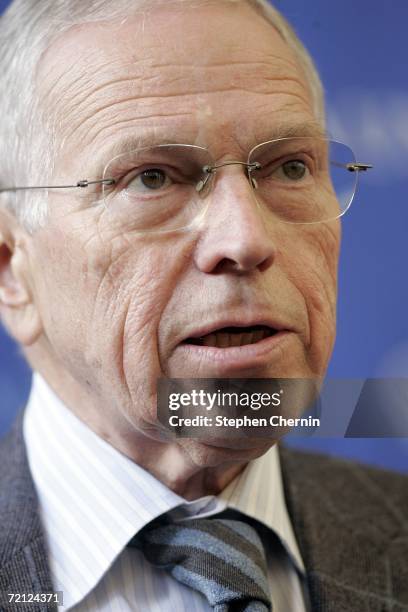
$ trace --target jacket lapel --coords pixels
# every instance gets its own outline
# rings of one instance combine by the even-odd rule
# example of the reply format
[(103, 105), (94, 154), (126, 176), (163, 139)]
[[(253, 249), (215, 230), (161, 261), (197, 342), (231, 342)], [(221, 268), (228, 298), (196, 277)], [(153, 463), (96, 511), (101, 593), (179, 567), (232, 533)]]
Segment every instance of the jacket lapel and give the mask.
[[(5, 593), (48, 593), (53, 591), (47, 557), (45, 542), (38, 511), (38, 501), (28, 464), (25, 448), (22, 425), (23, 421), (23, 411), (21, 411), (16, 420), (11, 431), (0, 443), (0, 592)], [(24, 610), (50, 610), (50, 604), (42, 605), (38, 603), (30, 606), (24, 606)], [(7, 601), (2, 603), (1, 609), (13, 610), (11, 604), (3, 608)], [(21, 604), (16, 609), (22, 609)]]
[[(280, 450), (286, 500), (307, 572), (307, 579), (313, 612), (333, 611), (338, 612), (400, 612), (408, 610), (408, 583), (406, 579), (408, 556), (408, 530), (406, 517), (392, 498), (404, 487), (406, 497), (407, 478), (363, 467), (354, 463), (290, 451), (284, 448)], [(387, 499), (386, 482), (391, 496)]]

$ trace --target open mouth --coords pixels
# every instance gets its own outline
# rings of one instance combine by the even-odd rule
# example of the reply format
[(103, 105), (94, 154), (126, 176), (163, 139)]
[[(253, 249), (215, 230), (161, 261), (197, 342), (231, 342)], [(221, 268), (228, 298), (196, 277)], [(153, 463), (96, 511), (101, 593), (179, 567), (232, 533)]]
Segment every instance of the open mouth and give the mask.
[(190, 344), (211, 347), (222, 348), (237, 347), (256, 343), (276, 334), (279, 330), (263, 325), (256, 325), (247, 327), (226, 327), (215, 330), (208, 334), (198, 337), (191, 337), (184, 340), (182, 344)]

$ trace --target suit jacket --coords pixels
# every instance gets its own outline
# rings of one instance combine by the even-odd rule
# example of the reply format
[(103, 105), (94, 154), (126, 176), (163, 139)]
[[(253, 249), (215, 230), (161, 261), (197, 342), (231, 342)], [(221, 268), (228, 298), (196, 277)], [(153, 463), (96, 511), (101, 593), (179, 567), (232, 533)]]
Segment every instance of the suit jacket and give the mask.
[[(306, 568), (308, 585), (313, 612), (408, 612), (408, 477), (318, 455), (296, 452), (284, 448), (280, 450), (286, 501)], [(47, 557), (44, 536), (38, 512), (38, 502), (27, 460), (22, 429), (22, 413), (20, 413), (11, 431), (0, 443), (0, 590), (3, 594), (0, 610), (6, 612), (42, 612), (53, 609), (49, 604), (13, 605), (4, 600), (4, 593), (43, 593), (53, 591)]]

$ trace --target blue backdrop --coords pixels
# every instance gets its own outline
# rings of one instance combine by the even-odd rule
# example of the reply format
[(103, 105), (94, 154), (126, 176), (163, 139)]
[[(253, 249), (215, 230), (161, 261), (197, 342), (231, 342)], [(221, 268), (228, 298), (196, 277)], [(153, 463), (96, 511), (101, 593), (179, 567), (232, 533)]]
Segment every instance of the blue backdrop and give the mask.
[[(408, 93), (405, 61), (408, 51), (406, 28), (408, 21), (408, 2), (404, 0), (343, 0), (337, 3), (320, 0), (276, 0), (275, 4), (293, 25), (315, 59), (326, 88), (329, 131), (333, 137), (351, 145), (360, 160), (374, 163), (374, 170), (362, 176), (358, 196), (343, 223), (343, 241), (340, 265), (338, 317), (338, 337), (329, 369), (330, 376), (356, 378), (381, 376), (408, 377), (408, 288), (403, 270), (408, 260), (406, 230), (408, 226), (407, 186), (408, 134)], [(408, 468), (408, 439), (341, 440), (303, 439), (292, 443), (403, 470)], [(17, 408), (24, 404), (29, 388), (29, 373), (19, 357), (17, 349), (0, 328), (0, 432), (8, 427)], [(0, 0), (0, 11), (10, 3)]]

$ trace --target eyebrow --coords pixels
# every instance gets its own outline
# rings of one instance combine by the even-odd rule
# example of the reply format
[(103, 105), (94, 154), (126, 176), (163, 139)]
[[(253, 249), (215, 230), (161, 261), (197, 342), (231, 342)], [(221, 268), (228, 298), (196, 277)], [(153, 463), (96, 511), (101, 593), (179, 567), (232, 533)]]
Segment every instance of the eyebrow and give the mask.
[(308, 120), (310, 121), (298, 122), (279, 122), (270, 130), (268, 130), (268, 138), (265, 140), (275, 140), (293, 137), (306, 137), (327, 138), (327, 134), (325, 128), (317, 121)]
[[(136, 132), (133, 134), (119, 138), (110, 145), (105, 148), (101, 149), (100, 153), (95, 157), (95, 165), (103, 168), (116, 157), (129, 152), (147, 147), (166, 144), (196, 144), (193, 142), (190, 143), (188, 139), (183, 140), (176, 136), (176, 131), (172, 132), (167, 131), (163, 134), (158, 135), (157, 130), (153, 128), (151, 129), (147, 128), (140, 132)], [(171, 136), (174, 134), (173, 139)]]
[[(123, 137), (114, 142), (108, 147), (101, 150), (100, 154), (95, 157), (95, 165), (103, 170), (105, 166), (117, 156), (128, 152), (146, 147), (168, 144), (189, 144), (203, 147), (207, 149), (211, 152), (211, 147), (201, 142), (196, 142), (196, 138), (188, 139), (190, 138), (171, 137), (172, 135), (176, 136), (176, 131), (158, 135), (156, 129), (147, 129), (142, 132)], [(278, 122), (271, 128), (262, 130), (265, 135), (251, 146), (248, 147), (248, 153), (252, 147), (267, 141), (295, 137), (304, 137), (327, 138), (327, 133), (318, 121), (309, 120), (304, 122)]]

